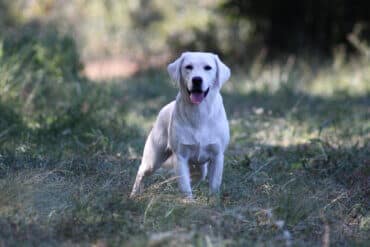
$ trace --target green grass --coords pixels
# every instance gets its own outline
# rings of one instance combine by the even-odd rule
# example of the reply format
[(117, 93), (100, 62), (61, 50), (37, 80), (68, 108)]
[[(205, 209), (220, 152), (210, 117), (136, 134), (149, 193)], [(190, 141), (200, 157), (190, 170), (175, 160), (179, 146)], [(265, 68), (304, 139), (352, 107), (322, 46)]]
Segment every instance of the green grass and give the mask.
[[(195, 202), (189, 203), (182, 200), (171, 174), (163, 170), (148, 179), (145, 193), (134, 201), (128, 198), (140, 160), (145, 138), (160, 108), (175, 97), (177, 91), (164, 71), (146, 71), (124, 80), (94, 82), (81, 77), (73, 71), (57, 71), (59, 57), (46, 67), (42, 64), (23, 70), (22, 57), (17, 53), (2, 59), (0, 87), (0, 245), (9, 246), (111, 245), (144, 246), (328, 246), (367, 246), (370, 240), (369, 186), (370, 166), (370, 63), (364, 58), (333, 66), (306, 63), (303, 59), (273, 64), (256, 62), (249, 70), (236, 72), (223, 90), (224, 100), (231, 127), (231, 143), (226, 154), (224, 178), (219, 198), (208, 197), (207, 184), (201, 184), (195, 188)], [(41, 44), (37, 51), (50, 47)]]

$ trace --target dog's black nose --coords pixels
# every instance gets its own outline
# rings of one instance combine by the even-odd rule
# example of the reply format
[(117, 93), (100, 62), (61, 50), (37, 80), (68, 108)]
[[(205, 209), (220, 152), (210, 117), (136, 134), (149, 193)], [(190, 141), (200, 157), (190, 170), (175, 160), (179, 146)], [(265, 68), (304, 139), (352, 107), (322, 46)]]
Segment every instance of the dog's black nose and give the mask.
[(193, 86), (198, 87), (200, 87), (202, 82), (202, 78), (198, 76), (196, 76), (192, 78), (192, 80)]

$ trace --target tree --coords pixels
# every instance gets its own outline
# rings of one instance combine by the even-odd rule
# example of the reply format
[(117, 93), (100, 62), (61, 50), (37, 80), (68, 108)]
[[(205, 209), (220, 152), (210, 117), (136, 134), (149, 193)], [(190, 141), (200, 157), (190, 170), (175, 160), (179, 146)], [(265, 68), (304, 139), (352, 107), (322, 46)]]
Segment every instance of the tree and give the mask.
[[(357, 23), (365, 24), (365, 26), (370, 24), (370, 1), (362, 0), (302, 0), (298, 1), (294, 0), (284, 0), (280, 1), (268, 0), (227, 0), (220, 8), (232, 17), (239, 18), (246, 18), (255, 23), (255, 32), (262, 35), (266, 46), (273, 50), (284, 51), (295, 51), (305, 48), (313, 48), (325, 52), (330, 52), (332, 46), (341, 43), (347, 43), (346, 37)], [(365, 34), (365, 38), (369, 38), (369, 34)]]

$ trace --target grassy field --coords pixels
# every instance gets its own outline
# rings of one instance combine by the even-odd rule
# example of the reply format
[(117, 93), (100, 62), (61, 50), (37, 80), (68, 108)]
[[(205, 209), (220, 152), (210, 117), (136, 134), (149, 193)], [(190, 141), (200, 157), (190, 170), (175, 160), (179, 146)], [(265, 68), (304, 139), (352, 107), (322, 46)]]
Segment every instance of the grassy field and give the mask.
[[(175, 97), (177, 90), (171, 83), (165, 69), (145, 71), (123, 80), (91, 81), (78, 75), (74, 68), (64, 67), (76, 54), (68, 53), (67, 61), (54, 53), (49, 57), (47, 48), (50, 44), (31, 43), (23, 53), (1, 55), (0, 84), (0, 246), (83, 246), (93, 244), (97, 246), (326, 246), (368, 246), (370, 242), (370, 62), (362, 57), (344, 62), (338, 58), (332, 62), (312, 61), (291, 57), (276, 63), (268, 63), (257, 59), (248, 69), (238, 69), (223, 89), (224, 102), (231, 126), (231, 142), (226, 155), (224, 177), (220, 197), (208, 197), (207, 183), (194, 186), (195, 203), (182, 202), (172, 174), (167, 171), (160, 171), (147, 180), (146, 192), (134, 201), (128, 197), (140, 160), (145, 138), (160, 108)], [(56, 46), (52, 50), (65, 50)], [(70, 46), (67, 39), (63, 45)]]

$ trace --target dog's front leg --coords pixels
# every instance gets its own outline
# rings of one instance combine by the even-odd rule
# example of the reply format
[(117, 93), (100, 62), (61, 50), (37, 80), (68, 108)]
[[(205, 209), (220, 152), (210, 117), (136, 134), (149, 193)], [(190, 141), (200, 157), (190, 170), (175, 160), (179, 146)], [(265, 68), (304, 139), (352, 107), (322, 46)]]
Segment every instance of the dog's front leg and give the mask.
[(188, 164), (188, 160), (186, 158), (179, 156), (177, 156), (176, 168), (176, 172), (178, 177), (178, 182), (180, 190), (184, 195), (184, 196), (188, 198), (192, 198), (191, 182), (189, 168)]
[(224, 159), (224, 155), (221, 153), (220, 153), (210, 162), (209, 169), (209, 189), (211, 193), (218, 193), (220, 189), (220, 186), (222, 181), (223, 167)]

